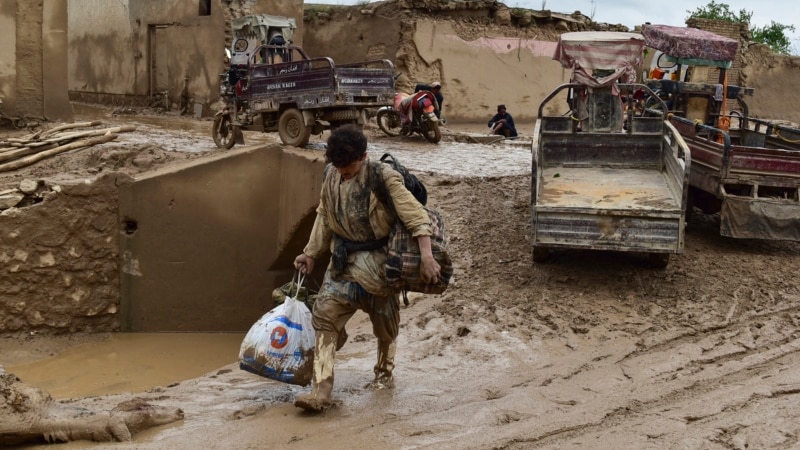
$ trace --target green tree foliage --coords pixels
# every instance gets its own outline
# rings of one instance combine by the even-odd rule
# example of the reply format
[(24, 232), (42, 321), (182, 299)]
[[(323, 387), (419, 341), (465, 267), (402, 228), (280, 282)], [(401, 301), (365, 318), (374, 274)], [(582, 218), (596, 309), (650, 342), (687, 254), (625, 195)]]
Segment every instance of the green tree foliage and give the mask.
[(790, 40), (785, 33), (786, 31), (795, 32), (795, 26), (781, 24), (771, 21), (770, 26), (751, 28), (752, 41), (767, 44), (774, 52), (787, 55), (791, 53), (790, 44)]
[[(774, 52), (782, 54), (790, 54), (790, 40), (786, 34), (787, 31), (791, 32), (795, 32), (795, 26), (782, 24), (771, 21), (770, 26), (758, 27), (751, 27), (751, 41), (768, 45)], [(735, 13), (730, 9), (729, 5), (712, 0), (705, 6), (699, 7), (693, 11), (687, 11), (689, 18), (697, 18), (717, 20), (739, 23), (747, 23), (749, 27), (753, 13), (742, 9)]]

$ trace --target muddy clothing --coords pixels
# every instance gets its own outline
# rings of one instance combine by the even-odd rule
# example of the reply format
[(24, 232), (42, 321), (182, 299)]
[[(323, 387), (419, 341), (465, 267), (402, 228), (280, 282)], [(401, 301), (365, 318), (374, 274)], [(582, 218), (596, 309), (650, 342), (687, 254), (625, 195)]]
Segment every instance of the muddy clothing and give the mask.
[[(342, 242), (359, 244), (372, 243), (387, 238), (396, 220), (401, 220), (415, 237), (431, 235), (432, 231), (429, 217), (422, 206), (405, 187), (401, 175), (384, 164), (370, 162), (368, 158), (359, 173), (349, 180), (343, 180), (337, 170), (330, 165), (326, 170), (316, 217), (309, 241), (303, 252), (316, 259), (328, 249), (335, 255), (341, 253)], [(375, 249), (350, 251), (346, 252), (344, 268), (336, 269), (333, 260), (329, 264), (315, 304), (313, 323), (315, 330), (341, 333), (347, 321), (358, 308), (369, 314), (373, 324), (373, 330), (380, 341), (394, 341), (397, 335), (399, 319), (399, 310), (396, 295), (385, 280), (385, 245)], [(370, 180), (370, 173), (378, 169), (394, 204), (396, 212), (375, 197)]]

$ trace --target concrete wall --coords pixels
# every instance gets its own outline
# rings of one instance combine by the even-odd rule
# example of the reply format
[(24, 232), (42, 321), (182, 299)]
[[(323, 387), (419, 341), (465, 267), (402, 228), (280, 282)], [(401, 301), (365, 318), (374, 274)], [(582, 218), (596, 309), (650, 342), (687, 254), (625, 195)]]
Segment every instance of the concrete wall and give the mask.
[(64, 75), (67, 67), (67, 0), (38, 1), (4, 0), (0, 4), (0, 41), (4, 43), (0, 51), (0, 97), (4, 101), (0, 107), (6, 115), (13, 117), (44, 118), (55, 121), (73, 121), (73, 113), (67, 94), (67, 81)]
[(302, 22), (302, 1), (280, 0), (210, 0), (211, 8), (207, 15), (201, 15), (203, 0), (123, 0), (116, 2), (101, 0), (69, 1), (69, 87), (71, 98), (79, 100), (121, 104), (147, 105), (152, 93), (167, 90), (172, 108), (178, 107), (185, 80), (188, 76), (188, 91), (193, 102), (208, 106), (218, 100), (219, 74), (225, 70), (224, 49), (229, 39), (227, 31), (230, 18), (253, 13), (266, 13), (296, 18), (298, 24)]
[(197, 163), (169, 172), (157, 172), (120, 188), (120, 221), (128, 225), (120, 240), (122, 263), (121, 290), (122, 330), (141, 331), (243, 331), (273, 306), (271, 294), (274, 288), (290, 280), (293, 270), (291, 262), (307, 240), (319, 194), (323, 166), (321, 161), (311, 161), (304, 155), (274, 147), (237, 150), (214, 159)]
[(21, 208), (13, 208), (0, 213), (0, 333), (38, 332), (43, 333), (133, 331), (244, 331), (273, 306), (272, 290), (290, 280), (294, 271), (292, 262), (307, 241), (315, 215), (322, 178), (323, 160), (310, 152), (277, 146), (236, 150), (167, 171), (156, 171), (135, 180), (127, 175), (111, 173), (93, 182), (82, 180), (63, 183), (41, 203)]

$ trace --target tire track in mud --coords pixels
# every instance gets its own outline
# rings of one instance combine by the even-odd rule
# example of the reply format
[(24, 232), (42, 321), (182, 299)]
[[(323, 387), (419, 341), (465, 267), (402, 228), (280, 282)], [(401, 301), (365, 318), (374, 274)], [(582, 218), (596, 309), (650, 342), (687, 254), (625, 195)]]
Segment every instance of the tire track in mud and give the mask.
[[(488, 323), (522, 338), (541, 339), (543, 349), (529, 346), (528, 351), (540, 354), (538, 362), (518, 367), (492, 386), (482, 400), (469, 396), (422, 413), (413, 421), (429, 431), (404, 442), (404, 448), (581, 448), (601, 442), (605, 448), (662, 448), (671, 446), (741, 448), (748, 442), (763, 444), (751, 448), (791, 448), (800, 432), (800, 361), (800, 293), (793, 269), (800, 247), (797, 243), (737, 241), (719, 236), (716, 217), (702, 215), (692, 223), (684, 254), (674, 256), (666, 270), (649, 269), (637, 255), (596, 252), (564, 252), (548, 265), (532, 264), (529, 252), (529, 181), (527, 175), (497, 178), (465, 179), (433, 178), (432, 197), (447, 219), (457, 268), (454, 285), (434, 310), (450, 329), (476, 330), (476, 324)], [(454, 332), (439, 350), (468, 345), (466, 341), (488, 337), (475, 331), (459, 341)], [(451, 381), (472, 392), (485, 387), (479, 381), (459, 378)], [(459, 431), (439, 417), (467, 418)], [(765, 419), (764, 410), (780, 410), (787, 420)], [(419, 327), (436, 318), (417, 317)], [(466, 189), (471, 193), (458, 198), (453, 191)]]
[[(673, 382), (686, 367), (662, 373), (657, 377), (645, 377), (637, 382), (637, 389), (644, 391), (662, 381), (667, 385), (664, 389), (656, 389), (648, 396), (635, 396), (625, 402), (615, 402), (610, 398), (605, 413), (599, 420), (581, 423), (577, 421), (569, 425), (541, 431), (527, 438), (516, 436), (501, 444), (495, 444), (495, 448), (552, 448), (593, 440), (602, 435), (608, 437), (612, 428), (630, 428), (631, 423), (640, 422), (643, 416), (664, 417), (682, 424), (679, 429), (659, 435), (645, 434), (650, 445), (663, 448), (666, 444), (673, 445), (683, 443), (685, 435), (700, 434), (699, 438), (713, 443), (714, 429), (735, 426), (741, 419), (738, 413), (757, 400), (763, 402), (791, 396), (795, 407), (800, 398), (800, 377), (796, 374), (788, 379), (780, 377), (780, 372), (787, 368), (800, 366), (800, 340), (794, 339), (764, 353), (748, 352), (739, 359), (717, 358), (705, 361), (697, 361), (698, 368), (679, 382)], [(797, 443), (797, 427), (782, 444), (786, 448)], [(719, 366), (720, 364), (733, 366), (706, 370), (710, 366)], [(716, 372), (711, 376), (703, 377), (706, 371)], [(794, 418), (800, 417), (800, 412), (795, 408)], [(699, 429), (700, 433), (691, 433), (691, 428)], [(628, 379), (637, 379), (635, 375), (627, 374)], [(774, 379), (771, 383), (765, 383), (770, 377)]]

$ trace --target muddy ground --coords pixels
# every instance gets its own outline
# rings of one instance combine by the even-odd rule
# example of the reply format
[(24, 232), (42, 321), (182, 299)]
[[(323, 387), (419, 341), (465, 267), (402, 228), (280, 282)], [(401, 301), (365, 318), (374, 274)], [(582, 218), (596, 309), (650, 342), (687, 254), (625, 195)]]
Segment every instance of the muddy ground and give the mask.
[[(431, 206), (444, 213), (456, 266), (453, 284), (443, 296), (412, 295), (412, 305), (403, 309), (393, 390), (374, 391), (364, 388), (372, 376), (376, 345), (367, 316), (359, 312), (347, 326), (351, 339), (337, 355), (335, 395), (342, 405), (312, 417), (293, 406), (294, 395), (308, 389), (279, 383), (244, 372), (234, 362), (198, 378), (141, 392), (66, 400), (69, 404), (104, 410), (132, 397), (185, 410), (185, 421), (137, 434), (132, 442), (111, 444), (69, 443), (58, 448), (171, 449), (354, 448), (519, 449), (620, 448), (785, 449), (800, 447), (800, 284), (795, 280), (800, 244), (729, 239), (718, 235), (718, 217), (695, 214), (687, 229), (685, 251), (662, 270), (649, 267), (642, 255), (565, 250), (547, 264), (533, 264), (528, 239), (530, 212), (530, 125), (523, 126), (520, 140), (487, 145), (466, 143), (483, 132), (483, 124), (450, 124), (443, 142), (434, 146), (416, 138), (387, 138), (368, 128), (373, 154), (389, 149), (414, 169), (428, 185)], [(134, 172), (214, 152), (205, 121), (144, 115), (120, 116), (101, 112), (106, 123), (136, 123), (141, 128), (128, 139), (144, 141), (58, 156), (48, 163), (0, 177), (4, 186), (16, 177), (43, 176), (60, 168), (78, 176), (90, 176), (110, 167)], [(42, 337), (3, 338), (0, 363), (10, 364), (44, 357), (76, 344), (105, 338), (101, 336)], [(194, 146), (196, 153), (176, 153), (162, 145), (182, 139)], [(278, 141), (275, 135), (247, 136), (250, 143)], [(322, 151), (322, 138), (314, 136), (307, 151)], [(104, 157), (105, 151), (128, 154), (125, 158)], [(157, 124), (173, 122), (168, 131)]]

